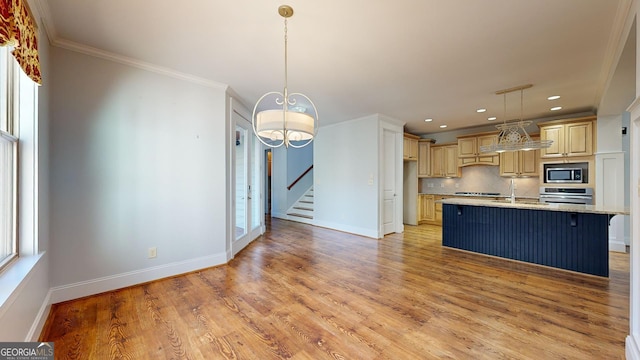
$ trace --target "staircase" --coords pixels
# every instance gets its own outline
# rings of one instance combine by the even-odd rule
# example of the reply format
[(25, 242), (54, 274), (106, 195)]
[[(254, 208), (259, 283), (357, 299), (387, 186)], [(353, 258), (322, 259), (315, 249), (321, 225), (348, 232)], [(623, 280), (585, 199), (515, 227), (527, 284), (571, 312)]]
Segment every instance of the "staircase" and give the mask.
[(313, 186), (304, 193), (293, 205), (287, 212), (287, 216), (289, 220), (310, 224), (313, 224), (314, 198)]

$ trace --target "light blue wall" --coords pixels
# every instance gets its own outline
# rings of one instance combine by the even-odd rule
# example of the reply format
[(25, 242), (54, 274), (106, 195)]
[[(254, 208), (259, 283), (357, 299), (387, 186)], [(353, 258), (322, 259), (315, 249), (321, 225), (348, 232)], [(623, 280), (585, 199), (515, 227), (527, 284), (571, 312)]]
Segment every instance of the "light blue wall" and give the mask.
[[(167, 274), (154, 274), (154, 268), (170, 269), (175, 264), (194, 261), (194, 266), (224, 262), (227, 245), (227, 173), (229, 136), (226, 115), (227, 99), (225, 89), (205, 86), (114, 62), (54, 47), (52, 52), (54, 84), (52, 94), (51, 171), (52, 207), (51, 226), (52, 286), (61, 292), (87, 282), (103, 281), (122, 288), (123, 282), (111, 282), (114, 278), (133, 281)], [(148, 247), (157, 247), (157, 259), (147, 259)], [(125, 279), (132, 273), (140, 276)]]
[[(379, 181), (378, 176), (379, 168), (378, 119), (376, 115), (323, 127), (315, 141), (315, 153), (314, 164), (315, 178), (314, 191), (315, 195), (314, 222), (322, 226), (369, 236), (377, 237), (378, 227), (378, 203), (379, 199), (378, 188)], [(368, 182), (370, 178), (374, 180), (372, 184)]]

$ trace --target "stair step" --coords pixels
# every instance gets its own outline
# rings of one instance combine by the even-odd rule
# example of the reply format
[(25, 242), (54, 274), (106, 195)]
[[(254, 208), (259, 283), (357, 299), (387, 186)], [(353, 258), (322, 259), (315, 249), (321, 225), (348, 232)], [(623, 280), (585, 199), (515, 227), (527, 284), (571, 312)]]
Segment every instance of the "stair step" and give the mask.
[(313, 201), (304, 200), (300, 200), (299, 203), (309, 204), (313, 204)]
[(313, 211), (314, 209), (310, 207), (304, 207), (298, 206), (294, 206), (293, 209), (302, 210)]
[(309, 219), (313, 219), (313, 216), (303, 214), (295, 213), (287, 213), (288, 216), (294, 216)]
[(312, 194), (305, 194), (305, 197), (314, 197), (314, 195)]

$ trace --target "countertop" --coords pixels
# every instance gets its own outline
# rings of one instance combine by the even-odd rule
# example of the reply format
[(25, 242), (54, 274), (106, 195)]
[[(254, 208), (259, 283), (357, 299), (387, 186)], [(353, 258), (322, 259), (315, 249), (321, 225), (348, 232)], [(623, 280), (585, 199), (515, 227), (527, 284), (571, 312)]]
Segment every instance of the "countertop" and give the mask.
[(501, 207), (522, 209), (556, 211), (582, 213), (606, 214), (613, 215), (630, 215), (629, 208), (613, 208), (596, 205), (566, 204), (554, 204), (556, 203), (547, 204), (530, 201), (517, 201), (514, 203), (504, 200), (474, 199), (470, 198), (454, 197), (437, 201), (445, 204), (492, 207)]
[[(476, 198), (486, 198), (490, 199), (499, 198), (508, 198), (510, 195), (491, 193), (490, 194), (484, 193), (470, 193), (464, 194), (445, 192), (420, 192), (419, 195), (447, 196), (454, 197), (467, 198), (471, 197)], [(522, 196), (516, 196), (517, 199), (534, 200), (538, 200), (538, 197)]]

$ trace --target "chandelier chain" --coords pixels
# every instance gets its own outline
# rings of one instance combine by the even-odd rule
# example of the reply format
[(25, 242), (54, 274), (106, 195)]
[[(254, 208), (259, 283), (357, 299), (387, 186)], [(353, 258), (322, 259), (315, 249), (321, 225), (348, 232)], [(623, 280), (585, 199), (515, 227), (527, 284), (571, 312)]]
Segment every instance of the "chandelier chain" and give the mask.
[(284, 89), (285, 107), (288, 100), (288, 45), (288, 26), (287, 17), (285, 17), (284, 20)]

